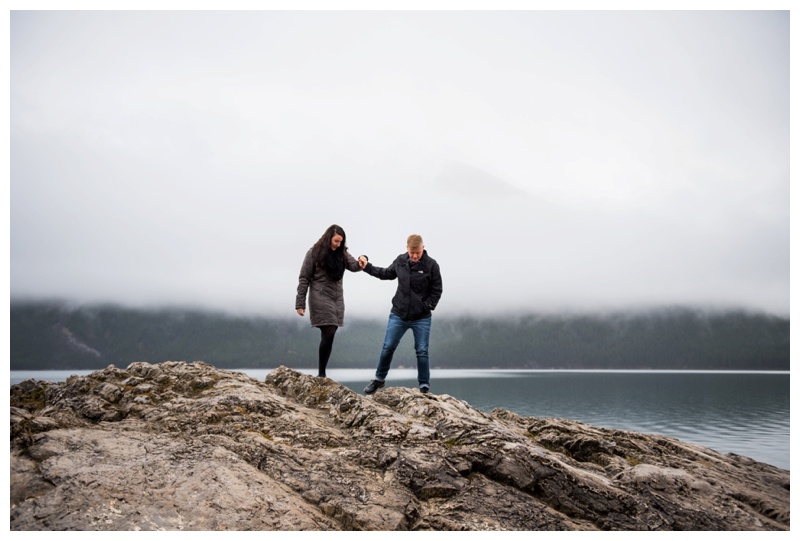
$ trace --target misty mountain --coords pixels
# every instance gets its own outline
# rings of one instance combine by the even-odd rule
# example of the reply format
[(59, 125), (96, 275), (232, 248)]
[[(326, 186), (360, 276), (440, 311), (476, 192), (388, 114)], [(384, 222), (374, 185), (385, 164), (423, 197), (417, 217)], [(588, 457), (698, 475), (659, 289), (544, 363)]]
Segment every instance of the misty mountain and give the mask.
[[(516, 319), (497, 317), (435, 317), (430, 349), (433, 368), (575, 369), (789, 370), (789, 319), (744, 311), (708, 312), (685, 307), (658, 310), (604, 314), (531, 314)], [(110, 365), (125, 366), (134, 361), (202, 360), (221, 368), (270, 368), (284, 365), (295, 368), (316, 367), (319, 332), (308, 325), (307, 319), (236, 316), (224, 313), (174, 309), (143, 310), (104, 305), (74, 307), (52, 302), (12, 303), (10, 322), (10, 370), (95, 369)], [(373, 368), (377, 362), (385, 329), (385, 320), (350, 319), (337, 333), (330, 368)], [(413, 338), (409, 332), (396, 352), (394, 367), (414, 367)]]

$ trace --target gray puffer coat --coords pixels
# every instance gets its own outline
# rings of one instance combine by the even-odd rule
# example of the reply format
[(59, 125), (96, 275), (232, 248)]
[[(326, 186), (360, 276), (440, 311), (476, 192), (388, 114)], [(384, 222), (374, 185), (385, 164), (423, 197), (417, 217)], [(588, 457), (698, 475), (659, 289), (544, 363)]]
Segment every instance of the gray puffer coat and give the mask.
[[(334, 281), (328, 275), (325, 270), (315, 265), (312, 255), (312, 248), (306, 254), (300, 270), (295, 309), (305, 309), (306, 303), (306, 297), (309, 290), (308, 299), (311, 325), (316, 327), (330, 325), (342, 326), (344, 322), (344, 309), (343, 280)], [(361, 270), (356, 259), (345, 251), (345, 268), (353, 273)]]

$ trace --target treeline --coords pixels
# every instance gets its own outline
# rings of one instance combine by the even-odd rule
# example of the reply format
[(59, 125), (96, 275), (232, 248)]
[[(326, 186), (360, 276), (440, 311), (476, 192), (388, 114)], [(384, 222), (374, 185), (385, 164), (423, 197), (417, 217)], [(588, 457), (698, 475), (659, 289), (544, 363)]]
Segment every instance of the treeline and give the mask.
[[(433, 368), (578, 369), (789, 370), (789, 319), (743, 311), (708, 312), (681, 307), (643, 312), (621, 312), (610, 314), (548, 315), (532, 314), (518, 318), (435, 317), (430, 348)], [(59, 370), (103, 368), (108, 365), (127, 366), (130, 362), (205, 361), (219, 368), (270, 368), (284, 365), (295, 368), (315, 368), (319, 333), (303, 318), (246, 317), (190, 310), (141, 310), (110, 306), (70, 307), (55, 303), (12, 303), (10, 321), (10, 370)], [(375, 368), (383, 339), (385, 320), (350, 320), (337, 334), (330, 366), (341, 368)], [(408, 332), (395, 355), (395, 366), (415, 367), (412, 335)]]

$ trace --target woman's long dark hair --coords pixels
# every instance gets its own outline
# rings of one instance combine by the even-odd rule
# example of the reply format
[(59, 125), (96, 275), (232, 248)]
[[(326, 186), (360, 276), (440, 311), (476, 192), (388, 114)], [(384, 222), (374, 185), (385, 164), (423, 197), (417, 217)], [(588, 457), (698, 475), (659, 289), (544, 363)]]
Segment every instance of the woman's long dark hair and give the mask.
[[(312, 249), (312, 256), (316, 266), (325, 270), (332, 279), (339, 280), (343, 276), (344, 270), (344, 255), (347, 250), (346, 241), (346, 235), (344, 231), (340, 226), (334, 224), (329, 227), (318, 241), (314, 245)], [(336, 235), (342, 236), (342, 241), (338, 249), (331, 250), (332, 239)]]

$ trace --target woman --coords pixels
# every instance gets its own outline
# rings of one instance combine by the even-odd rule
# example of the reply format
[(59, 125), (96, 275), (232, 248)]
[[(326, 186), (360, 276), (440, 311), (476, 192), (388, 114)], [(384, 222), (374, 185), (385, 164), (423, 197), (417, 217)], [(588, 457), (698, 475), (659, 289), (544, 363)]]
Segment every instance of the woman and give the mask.
[(318, 377), (326, 377), (326, 368), (332, 349), (335, 334), (339, 326), (344, 324), (343, 274), (345, 269), (354, 272), (361, 271), (359, 264), (347, 251), (345, 231), (339, 226), (334, 224), (329, 227), (323, 235), (306, 254), (300, 272), (296, 300), (296, 309), (299, 316), (304, 316), (307, 292), (311, 289), (308, 301), (311, 325), (320, 329), (321, 337), (319, 348), (319, 362)]

